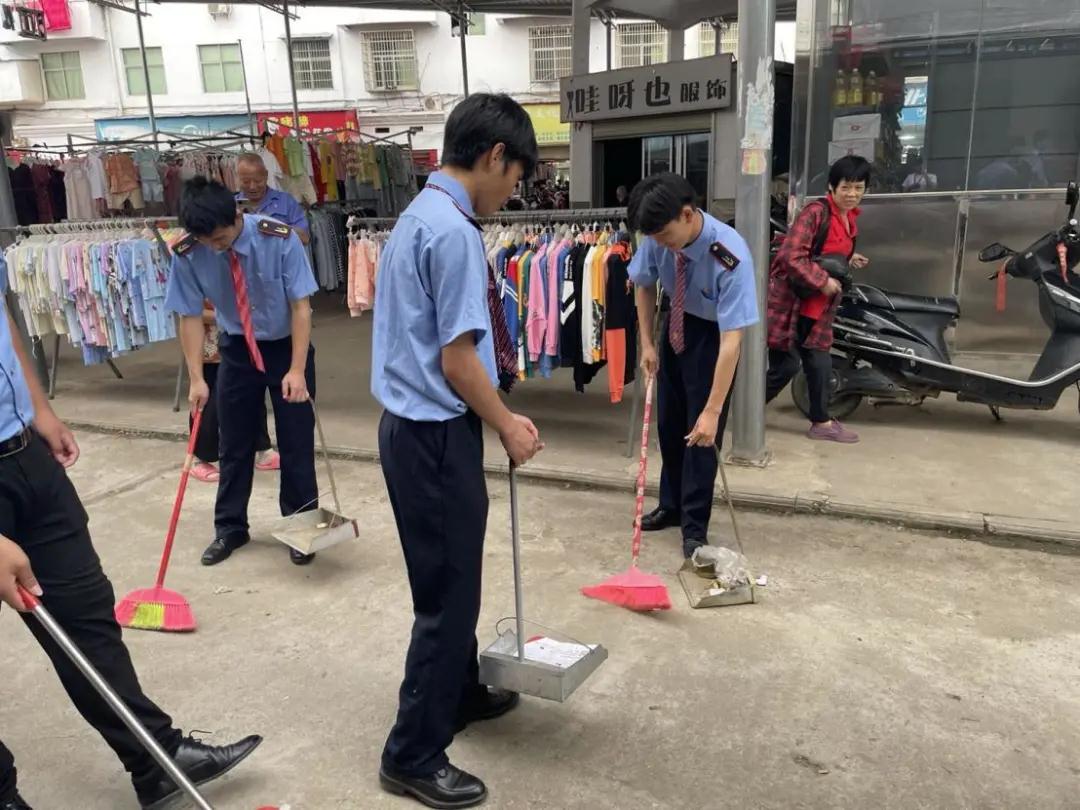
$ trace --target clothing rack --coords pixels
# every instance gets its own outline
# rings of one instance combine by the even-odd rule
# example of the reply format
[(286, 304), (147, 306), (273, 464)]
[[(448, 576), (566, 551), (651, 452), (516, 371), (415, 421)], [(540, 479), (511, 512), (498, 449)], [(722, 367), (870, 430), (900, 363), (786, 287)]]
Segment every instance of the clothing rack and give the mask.
[[(117, 218), (15, 226), (0, 226), (0, 232), (12, 232), (22, 235), (56, 235), (129, 230), (140, 228), (149, 228), (166, 257), (172, 254), (159, 229), (178, 225), (177, 217), (157, 217), (153, 218)], [(55, 334), (51, 353), (51, 361), (43, 364), (47, 377), (47, 395), (50, 400), (55, 398), (61, 335)], [(181, 371), (177, 379), (174, 411), (179, 411), (183, 364), (181, 362)], [(124, 376), (111, 357), (104, 360), (117, 379), (123, 380)], [(40, 338), (32, 338), (32, 343), (36, 358), (41, 342)]]
[[(489, 217), (477, 218), (480, 225), (495, 225), (519, 223), (555, 224), (572, 222), (578, 223), (624, 219), (626, 214), (626, 208), (596, 208), (592, 209), (551, 210), (520, 212), (505, 212)], [(637, 373), (634, 380), (628, 426), (626, 457), (631, 459), (634, 454), (635, 435), (641, 431), (638, 422), (640, 412), (642, 395), (641, 374)], [(391, 229), (397, 222), (397, 217), (365, 217), (354, 214), (352, 218), (362, 225)]]

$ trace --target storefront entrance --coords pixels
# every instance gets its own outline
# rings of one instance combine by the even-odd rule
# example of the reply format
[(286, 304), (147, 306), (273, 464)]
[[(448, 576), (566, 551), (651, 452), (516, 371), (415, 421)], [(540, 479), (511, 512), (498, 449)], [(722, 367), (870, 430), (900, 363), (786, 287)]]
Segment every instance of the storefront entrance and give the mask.
[(701, 201), (709, 200), (710, 132), (697, 132), (604, 140), (596, 143), (596, 160), (601, 168), (596, 174), (601, 186), (595, 190), (595, 197), (604, 207), (617, 205), (616, 188), (624, 185), (629, 191), (644, 177), (665, 172), (673, 172), (684, 176), (691, 182)]

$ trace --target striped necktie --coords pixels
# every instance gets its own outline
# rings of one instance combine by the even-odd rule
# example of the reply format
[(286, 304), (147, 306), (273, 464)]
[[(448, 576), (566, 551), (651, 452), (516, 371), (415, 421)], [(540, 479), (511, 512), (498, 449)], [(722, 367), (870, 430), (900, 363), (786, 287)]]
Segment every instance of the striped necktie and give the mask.
[(681, 252), (676, 254), (676, 276), (675, 289), (671, 304), (671, 308), (669, 324), (669, 341), (677, 356), (685, 350), (685, 303), (687, 287), (686, 268), (686, 258)]
[(238, 256), (235, 251), (229, 250), (229, 261), (237, 307), (245, 339), (252, 363), (258, 371), (265, 372), (265, 365), (255, 337), (245, 276)]

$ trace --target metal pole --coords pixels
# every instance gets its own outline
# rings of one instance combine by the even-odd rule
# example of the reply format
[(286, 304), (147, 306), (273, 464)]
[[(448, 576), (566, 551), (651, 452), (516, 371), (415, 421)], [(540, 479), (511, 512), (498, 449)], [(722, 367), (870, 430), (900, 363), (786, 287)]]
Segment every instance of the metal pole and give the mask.
[(295, 80), (294, 57), (292, 47), (290, 16), (288, 0), (282, 0), (282, 6), (290, 81), (290, 86), (293, 115), (293, 131), (295, 135), (300, 135), (300, 120)]
[(468, 65), (466, 40), (468, 24), (468, 18), (464, 5), (459, 5), (459, 23), (460, 45), (461, 62), (463, 82), (463, 90), (465, 97), (469, 96), (469, 88)]
[(613, 22), (609, 19), (605, 20), (606, 38), (606, 69), (610, 72), (613, 68)]
[(525, 657), (524, 650), (524, 628), (522, 583), (520, 553), (520, 541), (516, 470), (516, 466), (512, 460), (509, 469), (512, 542), (512, 551), (515, 597), (516, 636), (518, 660), (523, 661)]
[(134, 12), (136, 20), (139, 47), (144, 77), (149, 120), (155, 149), (158, 147), (158, 133), (152, 95), (149, 70), (147, 62), (141, 11), (139, 0), (134, 0)]
[(257, 134), (257, 127), (251, 104), (246, 73), (246, 68), (243, 51), (242, 40), (238, 38), (237, 42), (239, 51), (247, 114), (249, 121), (249, 129), (252, 136)]
[(736, 185), (736, 227), (750, 247), (754, 265), (760, 319), (758, 324), (746, 330), (734, 394), (732, 458), (748, 464), (766, 464), (768, 459), (765, 437), (764, 402), (767, 352), (764, 306), (766, 301), (769, 264), (770, 201), (773, 125), (774, 77), (773, 58), (776, 0), (739, 0), (738, 13), (739, 30), (738, 103), (741, 166)]

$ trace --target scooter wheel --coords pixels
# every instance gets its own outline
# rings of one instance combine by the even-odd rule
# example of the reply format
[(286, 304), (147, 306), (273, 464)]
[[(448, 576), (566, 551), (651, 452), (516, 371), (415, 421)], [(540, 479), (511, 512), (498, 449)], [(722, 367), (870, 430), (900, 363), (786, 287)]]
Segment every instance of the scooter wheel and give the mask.
[[(862, 403), (863, 397), (858, 394), (843, 394), (839, 395), (835, 393), (838, 383), (835, 369), (830, 376), (829, 414), (833, 419), (844, 420), (851, 416)], [(807, 381), (805, 375), (801, 372), (792, 380), (791, 387), (792, 399), (797, 408), (806, 418), (810, 419), (810, 399)]]

